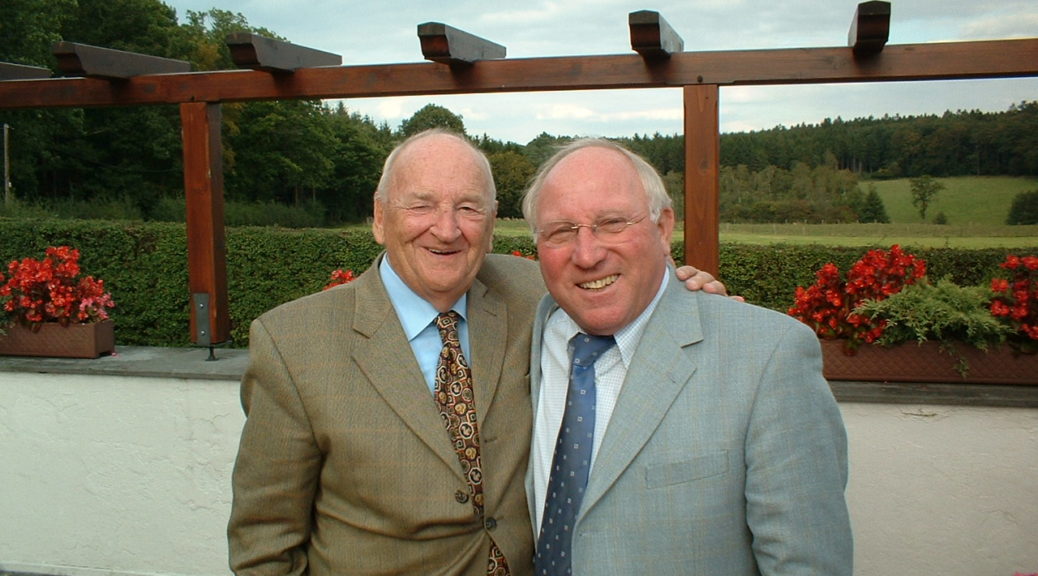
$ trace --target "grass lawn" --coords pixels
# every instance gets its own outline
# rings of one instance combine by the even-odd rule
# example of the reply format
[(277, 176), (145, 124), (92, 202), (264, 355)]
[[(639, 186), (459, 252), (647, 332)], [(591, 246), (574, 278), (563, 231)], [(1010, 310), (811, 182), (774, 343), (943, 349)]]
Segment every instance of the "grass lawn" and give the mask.
[[(926, 212), (926, 219), (931, 222), (937, 214), (943, 212), (947, 218), (948, 224), (965, 226), (980, 225), (1001, 225), (1005, 223), (1013, 199), (1018, 193), (1038, 189), (1038, 178), (999, 177), (971, 177), (937, 178), (946, 188), (937, 194)], [(870, 185), (874, 185), (884, 204), (892, 223), (923, 223), (917, 210), (912, 204), (912, 197), (909, 178), (885, 181), (863, 181), (860, 189), (867, 191)]]

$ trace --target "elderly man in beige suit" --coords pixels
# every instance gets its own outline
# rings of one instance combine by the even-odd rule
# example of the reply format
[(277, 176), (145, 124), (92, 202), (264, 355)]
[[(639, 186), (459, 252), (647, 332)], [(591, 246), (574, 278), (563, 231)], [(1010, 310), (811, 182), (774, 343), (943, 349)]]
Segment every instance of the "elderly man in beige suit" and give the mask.
[[(487, 159), (463, 137), (434, 130), (411, 138), (389, 155), (375, 197), (374, 236), (387, 250), (354, 282), (282, 305), (258, 318), (250, 329), (250, 361), (242, 383), (242, 400), (247, 416), (233, 477), (234, 500), (228, 529), (231, 567), (238, 575), (442, 574), (446, 575), (531, 574), (534, 541), (523, 485), (530, 445), (529, 356), (533, 315), (544, 288), (536, 264), (518, 257), (489, 255), (496, 209), (494, 185)], [(463, 402), (476, 408), (454, 429), (445, 424), (459, 408), (438, 406), (440, 374), (458, 371), (440, 364), (441, 336), (437, 325), (441, 316), (452, 316), (460, 327), (455, 338), (461, 357), (472, 361), (459, 372), (472, 385)], [(712, 281), (709, 275), (699, 274), (689, 287)]]

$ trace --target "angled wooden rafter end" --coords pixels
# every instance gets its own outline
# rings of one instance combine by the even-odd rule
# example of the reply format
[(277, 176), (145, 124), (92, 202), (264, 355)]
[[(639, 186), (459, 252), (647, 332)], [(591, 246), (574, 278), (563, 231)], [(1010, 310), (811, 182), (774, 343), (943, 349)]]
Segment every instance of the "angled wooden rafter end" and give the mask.
[(643, 58), (651, 60), (668, 59), (672, 55), (684, 51), (684, 41), (658, 12), (647, 10), (643, 10), (629, 13), (629, 24), (631, 44), (632, 49), (640, 54)]
[(235, 64), (240, 67), (277, 73), (291, 73), (300, 68), (331, 66), (340, 66), (343, 58), (339, 55), (278, 40), (246, 32), (230, 33), (225, 40)]
[(59, 68), (63, 74), (70, 76), (81, 76), (123, 80), (143, 75), (191, 72), (191, 66), (189, 62), (105, 48), (65, 41), (59, 41), (53, 45), (52, 52), (57, 59)]
[(52, 77), (52, 71), (47, 68), (17, 64), (4, 62), (0, 62), (0, 81), (7, 80), (36, 79), (42, 79)]
[(848, 34), (848, 44), (852, 49), (855, 56), (859, 58), (873, 56), (881, 52), (888, 41), (889, 35), (891, 11), (890, 1), (873, 0), (859, 3)]
[(429, 22), (418, 25), (417, 31), (420, 41), (423, 57), (428, 60), (454, 66), (467, 66), (481, 60), (490, 60), (506, 58), (506, 47), (469, 33), (438, 22)]

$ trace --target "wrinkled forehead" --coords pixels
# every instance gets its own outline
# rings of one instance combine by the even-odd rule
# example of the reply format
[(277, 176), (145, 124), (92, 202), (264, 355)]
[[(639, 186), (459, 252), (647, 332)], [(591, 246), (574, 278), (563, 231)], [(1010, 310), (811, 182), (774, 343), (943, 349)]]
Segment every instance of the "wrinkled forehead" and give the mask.
[(611, 150), (589, 148), (578, 151), (563, 159), (547, 174), (539, 195), (536, 210), (542, 217), (575, 211), (586, 216), (600, 214), (612, 215), (621, 212), (644, 208), (647, 203), (647, 197), (644, 188), (632, 163), (625, 157)]
[(492, 186), (481, 158), (467, 145), (452, 138), (428, 138), (429, 142), (419, 141), (402, 151), (390, 180), (390, 198), (400, 200), (417, 198), (438, 203), (450, 203), (479, 201), (485, 204), (492, 199)]

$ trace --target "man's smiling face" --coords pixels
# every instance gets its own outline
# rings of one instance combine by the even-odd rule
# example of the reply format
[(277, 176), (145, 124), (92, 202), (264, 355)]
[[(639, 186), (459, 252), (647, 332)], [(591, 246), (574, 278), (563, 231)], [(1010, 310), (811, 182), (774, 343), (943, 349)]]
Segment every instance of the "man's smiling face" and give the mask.
[(393, 268), (410, 288), (441, 311), (445, 311), (469, 289), (491, 246), (495, 212), (490, 186), (473, 150), (454, 136), (433, 135), (418, 140), (400, 152), (385, 202), (375, 201), (373, 231), (376, 241), (385, 246)]

